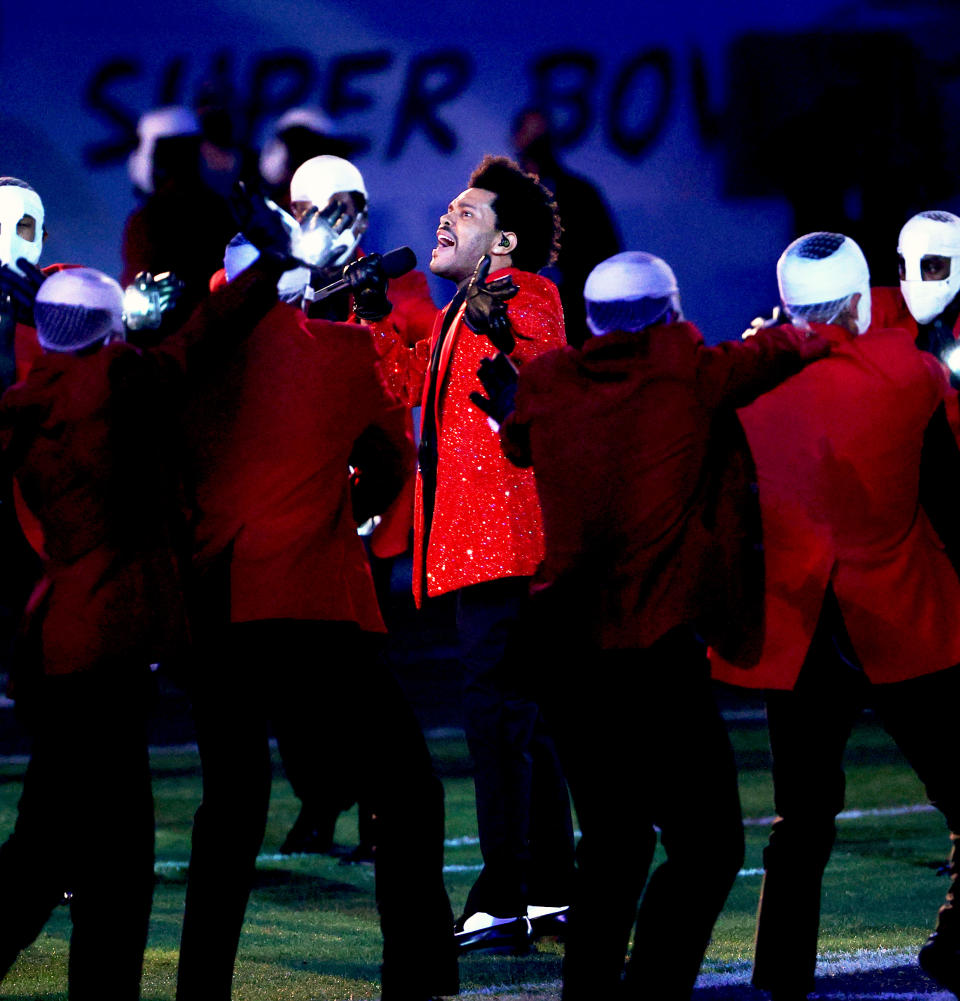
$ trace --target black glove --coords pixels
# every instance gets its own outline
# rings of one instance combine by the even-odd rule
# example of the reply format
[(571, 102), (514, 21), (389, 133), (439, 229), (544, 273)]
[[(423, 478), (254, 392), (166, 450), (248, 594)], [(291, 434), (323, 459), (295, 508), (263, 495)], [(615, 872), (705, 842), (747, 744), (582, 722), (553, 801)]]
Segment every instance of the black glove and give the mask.
[(509, 275), (497, 279), (488, 283), (486, 279), (491, 263), (490, 255), (484, 255), (478, 263), (467, 289), (464, 320), (469, 328), (476, 333), (487, 336), (498, 350), (509, 355), (515, 347), (515, 336), (507, 314), (506, 302), (520, 291)]
[(123, 321), (127, 331), (137, 331), (143, 329), (157, 330), (161, 325), (163, 314), (175, 306), (185, 286), (183, 282), (170, 272), (164, 272), (154, 277), (150, 272), (144, 271), (137, 274), (132, 283), (124, 289), (124, 306)]
[(470, 393), (470, 400), (500, 425), (515, 408), (515, 398), (518, 376), (516, 369), (504, 353), (498, 353), (493, 358), (485, 357), (478, 368), (477, 375), (488, 395), (487, 397), (475, 391)]
[(348, 282), (354, 299), (353, 312), (361, 319), (374, 321), (383, 319), (392, 311), (392, 304), (386, 294), (388, 281), (382, 267), (382, 259), (380, 254), (372, 254), (356, 260), (345, 266), (341, 277)]
[(241, 234), (266, 257), (282, 265), (285, 271), (301, 265), (291, 254), (291, 235), (284, 224), (278, 207), (269, 202), (260, 192), (250, 190), (241, 180), (236, 186), (228, 202)]
[(19, 273), (8, 265), (0, 266), (0, 308), (12, 315), (16, 321), (34, 327), (33, 308), (37, 292), (47, 276), (25, 258), (18, 258), (17, 265), (23, 273)]

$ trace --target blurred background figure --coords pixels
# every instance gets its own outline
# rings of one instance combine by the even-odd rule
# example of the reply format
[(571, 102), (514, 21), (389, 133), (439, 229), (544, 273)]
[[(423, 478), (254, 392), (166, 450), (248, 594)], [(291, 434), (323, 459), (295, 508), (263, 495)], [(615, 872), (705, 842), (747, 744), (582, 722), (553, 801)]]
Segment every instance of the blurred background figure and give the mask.
[(578, 346), (583, 342), (585, 318), (583, 294), (584, 284), (593, 267), (622, 250), (616, 223), (601, 193), (591, 181), (566, 169), (559, 161), (552, 137), (549, 118), (545, 112), (534, 106), (521, 111), (513, 121), (511, 140), (517, 160), (524, 170), (537, 175), (546, 188), (553, 193), (559, 212), (563, 234), (556, 263), (543, 273), (555, 280), (558, 286), (564, 313), (568, 343)]
[(177, 307), (166, 317), (162, 333), (177, 327), (208, 292), (209, 277), (222, 265), (223, 248), (238, 229), (230, 199), (239, 180), (255, 187), (258, 178), (251, 154), (237, 146), (234, 137), (233, 117), (226, 101), (212, 89), (203, 89), (198, 96), (195, 110), (182, 106), (168, 106), (145, 112), (138, 125), (139, 144), (127, 163), (130, 178), (142, 202), (126, 219), (122, 239), (122, 284), (126, 286), (141, 272), (175, 274), (184, 285)]
[(348, 159), (355, 151), (355, 144), (337, 135), (332, 121), (320, 108), (309, 106), (290, 108), (274, 123), (260, 153), (258, 166), (264, 193), (282, 207), (289, 209), (291, 181), (295, 172), (302, 164), (316, 156), (331, 155)]

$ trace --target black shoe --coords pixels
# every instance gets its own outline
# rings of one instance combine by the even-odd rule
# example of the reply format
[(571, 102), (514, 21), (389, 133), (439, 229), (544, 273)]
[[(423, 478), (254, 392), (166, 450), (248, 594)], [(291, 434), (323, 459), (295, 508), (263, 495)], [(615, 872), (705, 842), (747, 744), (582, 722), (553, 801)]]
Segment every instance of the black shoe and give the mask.
[(528, 907), (527, 914), (532, 926), (532, 935), (534, 939), (544, 938), (565, 939), (568, 927), (569, 906), (555, 908), (535, 907)]
[(464, 924), (470, 921), (476, 915), (472, 915), (468, 918), (462, 918), (455, 924), (454, 937), (458, 952), (479, 951), (515, 955), (524, 955), (530, 952), (533, 938), (531, 922), (525, 915), (464, 931)]
[(919, 952), (918, 959), (919, 965), (929, 977), (943, 987), (960, 997), (960, 949), (933, 932)]
[(292, 826), (279, 850), (280, 854), (331, 854), (333, 849), (333, 839), (337, 816), (320, 818), (306, 816), (302, 809), (300, 814)]

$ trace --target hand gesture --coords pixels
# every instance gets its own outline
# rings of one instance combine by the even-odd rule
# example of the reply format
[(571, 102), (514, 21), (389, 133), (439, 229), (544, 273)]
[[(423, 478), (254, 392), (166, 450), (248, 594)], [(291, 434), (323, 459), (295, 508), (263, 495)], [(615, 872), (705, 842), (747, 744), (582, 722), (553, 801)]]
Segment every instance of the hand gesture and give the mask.
[(487, 278), (491, 263), (490, 255), (484, 255), (478, 263), (467, 289), (464, 320), (468, 327), (476, 333), (487, 336), (498, 350), (509, 355), (515, 347), (515, 337), (507, 312), (507, 302), (520, 291), (509, 274), (488, 283)]
[(486, 397), (475, 391), (470, 393), (470, 398), (473, 403), (500, 425), (515, 408), (515, 397), (518, 378), (517, 369), (505, 354), (499, 353), (492, 358), (486, 357), (481, 361), (477, 375), (487, 393)]
[(300, 262), (291, 253), (291, 230), (285, 222), (281, 208), (257, 191), (252, 191), (242, 182), (238, 182), (228, 201), (241, 234), (266, 257), (282, 265), (285, 271), (299, 266)]
[(371, 254), (354, 261), (344, 267), (342, 274), (343, 279), (348, 282), (354, 299), (353, 311), (361, 319), (374, 321), (383, 319), (392, 311), (392, 304), (386, 294), (388, 280), (382, 266), (382, 259), (380, 254)]

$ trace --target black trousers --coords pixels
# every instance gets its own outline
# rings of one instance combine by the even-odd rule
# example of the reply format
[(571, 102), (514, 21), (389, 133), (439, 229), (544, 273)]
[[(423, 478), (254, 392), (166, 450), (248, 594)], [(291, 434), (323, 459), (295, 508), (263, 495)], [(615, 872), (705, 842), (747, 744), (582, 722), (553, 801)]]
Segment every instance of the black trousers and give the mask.
[(469, 894), (464, 910), (465, 915), (480, 911), (503, 917), (525, 915), (527, 905), (568, 905), (574, 866), (573, 834), (568, 792), (556, 750), (531, 687), (526, 653), (517, 645), (517, 624), (527, 599), (528, 578), (508, 577), (471, 586), (457, 592), (457, 623), (463, 672), (463, 704), (467, 742), (473, 760), (479, 840), (484, 867)]
[(957, 781), (956, 707), (960, 698), (960, 666), (899, 683), (872, 686), (854, 663), (833, 593), (827, 599), (814, 639), (794, 690), (767, 692), (766, 703), (772, 758), (776, 817), (764, 855), (765, 872), (758, 915), (753, 984), (769, 990), (784, 988), (812, 990), (816, 963), (822, 878), (836, 837), (835, 817), (844, 807), (845, 782), (842, 759), (854, 722), (864, 706), (870, 704), (925, 786), (930, 801), (943, 813), (951, 832), (960, 833), (960, 785)]
[(0, 979), (9, 970), (19, 952), (35, 940), (55, 907), (71, 892), (72, 930), (68, 973), (70, 1001), (109, 998), (119, 1001), (138, 1001), (154, 882), (154, 814), (146, 735), (151, 682), (146, 666), (39, 679), (18, 695), (18, 708), (27, 711), (33, 742), (14, 830), (0, 849)]
[(376, 896), (384, 942), (382, 976), (383, 999), (457, 993), (458, 981), (451, 912), (442, 877), (444, 825), (443, 788), (436, 776), (419, 725), (397, 684), (376, 656), (376, 637), (361, 632), (351, 624), (282, 620), (233, 624), (207, 646), (196, 670), (193, 702), (203, 774), (203, 799), (195, 817), (176, 995), (179, 1001), (228, 1001), (239, 938), (267, 818), (271, 780), (268, 721), (273, 713), (306, 731), (335, 726), (350, 743), (356, 765), (359, 790), (377, 815)]
[[(671, 1001), (689, 998), (714, 925), (743, 861), (744, 843), (735, 765), (727, 732), (714, 699), (704, 647), (689, 630), (675, 630), (646, 650), (573, 650), (576, 666), (555, 677), (545, 686), (544, 705), (555, 734), (583, 836), (577, 848), (577, 879), (567, 934), (562, 1001), (626, 998)], [(666, 859), (648, 878), (659, 828)], [(635, 931), (632, 955), (624, 968), (631, 930)]]

